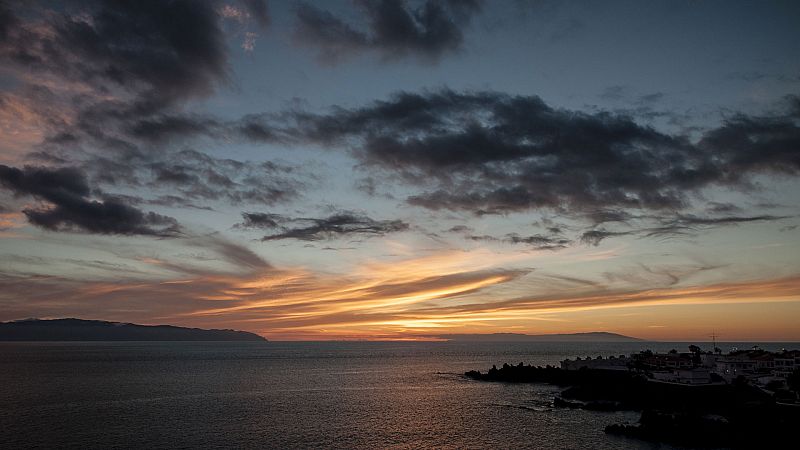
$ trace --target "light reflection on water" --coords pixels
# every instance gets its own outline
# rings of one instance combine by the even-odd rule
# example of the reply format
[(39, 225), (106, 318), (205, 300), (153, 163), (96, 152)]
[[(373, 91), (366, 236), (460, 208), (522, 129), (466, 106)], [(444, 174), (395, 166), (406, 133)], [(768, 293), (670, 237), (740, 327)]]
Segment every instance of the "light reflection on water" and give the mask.
[[(628, 354), (646, 348), (663, 351), (686, 348), (686, 344), (660, 343), (587, 344), (583, 343), (444, 343), (440, 342), (214, 343), (0, 343), (0, 427), (5, 448), (38, 447), (110, 448), (115, 447), (220, 447), (468, 448), (667, 448), (603, 434), (605, 424), (638, 420), (638, 414), (629, 412), (596, 412), (552, 408), (552, 398), (559, 388), (542, 384), (483, 383), (464, 379), (463, 371), (508, 363), (555, 364), (566, 357)], [(783, 344), (761, 345), (765, 348), (781, 348)]]

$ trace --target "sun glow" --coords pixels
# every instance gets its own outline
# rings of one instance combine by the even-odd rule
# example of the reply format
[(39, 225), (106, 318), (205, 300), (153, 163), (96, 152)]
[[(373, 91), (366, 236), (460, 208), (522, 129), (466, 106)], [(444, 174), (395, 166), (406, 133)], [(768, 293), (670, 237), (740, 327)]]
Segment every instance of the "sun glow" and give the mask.
[(279, 339), (429, 339), (448, 332), (498, 332), (510, 329), (532, 332), (545, 328), (557, 332), (571, 330), (571, 315), (590, 311), (669, 306), (743, 304), (766, 302), (773, 304), (800, 302), (800, 277), (794, 276), (765, 280), (640, 290), (615, 290), (599, 287), (585, 288), (583, 292), (540, 293), (532, 292), (530, 296), (510, 296), (498, 287), (522, 280), (528, 271), (496, 268), (484, 263), (473, 266), (471, 259), (460, 253), (418, 259), (410, 258), (390, 264), (367, 263), (346, 276), (314, 273), (303, 269), (288, 271), (269, 271), (242, 278), (217, 276), (194, 280), (205, 306), (180, 314), (188, 319), (230, 323)]

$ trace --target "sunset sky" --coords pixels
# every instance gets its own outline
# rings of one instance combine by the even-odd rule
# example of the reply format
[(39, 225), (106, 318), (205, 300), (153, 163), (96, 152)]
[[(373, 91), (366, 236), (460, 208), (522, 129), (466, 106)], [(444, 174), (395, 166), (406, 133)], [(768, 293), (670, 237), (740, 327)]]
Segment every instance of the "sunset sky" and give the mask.
[(248, 330), (276, 340), (423, 339), (445, 334), (510, 332), (535, 334), (610, 331), (655, 340), (718, 340), (800, 341), (800, 2), (702, 1), (327, 1), (0, 1), (0, 320), (65, 317)]

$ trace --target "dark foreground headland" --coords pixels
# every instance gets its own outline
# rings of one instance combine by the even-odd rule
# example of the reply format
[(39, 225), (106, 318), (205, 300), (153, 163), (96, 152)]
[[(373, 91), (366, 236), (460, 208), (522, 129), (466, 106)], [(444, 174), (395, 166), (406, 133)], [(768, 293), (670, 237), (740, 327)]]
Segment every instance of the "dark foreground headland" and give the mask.
[(598, 411), (641, 410), (639, 423), (614, 424), (605, 428), (606, 433), (690, 447), (777, 448), (800, 427), (800, 351), (768, 352), (756, 349), (725, 354), (699, 351), (694, 345), (690, 353), (655, 354), (647, 351), (625, 357), (595, 358), (562, 361), (561, 367), (504, 364), (501, 368), (493, 367), (488, 372), (470, 371), (465, 374), (468, 378), (483, 381), (521, 383), (550, 383), (565, 388), (553, 400), (554, 407), (577, 408)]
[(166, 325), (157, 325), (151, 326), (126, 323), (67, 318), (63, 319), (42, 320), (34, 319), (0, 323), (0, 341), (267, 341), (261, 336), (249, 332), (226, 329), (207, 329), (189, 328)]

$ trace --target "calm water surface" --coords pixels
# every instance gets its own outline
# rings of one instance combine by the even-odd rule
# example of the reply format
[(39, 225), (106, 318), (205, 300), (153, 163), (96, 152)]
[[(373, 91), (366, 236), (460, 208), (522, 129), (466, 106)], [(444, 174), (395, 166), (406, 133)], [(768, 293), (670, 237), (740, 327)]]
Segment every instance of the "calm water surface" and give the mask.
[(686, 344), (464, 343), (275, 343), (132, 343), (0, 343), (0, 448), (81, 448), (252, 447), (431, 448), (671, 448), (603, 434), (605, 424), (639, 420), (636, 412), (596, 412), (552, 408), (552, 398), (558, 388), (542, 384), (483, 383), (465, 379), (462, 372), (472, 369), (486, 370), (494, 364), (511, 363), (555, 364), (566, 357), (631, 353), (647, 347), (654, 350), (685, 349)]

